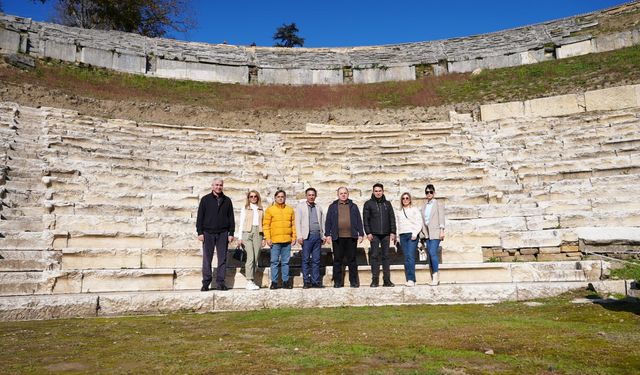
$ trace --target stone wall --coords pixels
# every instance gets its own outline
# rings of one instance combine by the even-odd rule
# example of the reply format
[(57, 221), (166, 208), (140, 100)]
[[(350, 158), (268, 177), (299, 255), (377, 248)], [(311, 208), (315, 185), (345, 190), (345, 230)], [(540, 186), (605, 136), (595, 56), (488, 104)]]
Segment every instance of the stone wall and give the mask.
[[(600, 100), (598, 110), (559, 116), (552, 109), (550, 117), (538, 111), (535, 115), (474, 122), (469, 118), (440, 123), (428, 123), (349, 126), (308, 124), (306, 131), (267, 132), (165, 125), (85, 116), (71, 110), (25, 107), (10, 103), (0, 104), (0, 131), (2, 146), (0, 241), (0, 294), (36, 294), (137, 290), (181, 290), (199, 287), (201, 250), (195, 236), (195, 217), (198, 200), (207, 193), (213, 176), (224, 177), (226, 193), (233, 199), (237, 215), (247, 189), (257, 188), (269, 204), (276, 189), (286, 189), (290, 205), (301, 199), (307, 186), (318, 188), (318, 203), (325, 208), (334, 199), (337, 186), (350, 186), (352, 199), (362, 207), (374, 182), (383, 182), (387, 196), (396, 207), (401, 192), (410, 191), (421, 206), (425, 183), (435, 183), (438, 197), (447, 207), (447, 238), (442, 244), (442, 266), (453, 282), (470, 278), (469, 264), (483, 266), (483, 260), (578, 260), (578, 253), (600, 246), (640, 246), (640, 184), (640, 106), (629, 99), (627, 108), (620, 108), (619, 101), (611, 102), (614, 109), (606, 109)], [(228, 278), (231, 285), (242, 285), (244, 278), (237, 264), (229, 269)], [(607, 97), (637, 91), (638, 85), (607, 90)], [(504, 281), (513, 278), (513, 269), (490, 276)], [(580, 272), (573, 263), (569, 269), (555, 272), (564, 275)], [(539, 99), (551, 103), (563, 103), (563, 96)], [(395, 277), (402, 277), (402, 265), (393, 269)], [(603, 94), (598, 91), (582, 94), (586, 98)], [(264, 269), (264, 281), (268, 280), (268, 269)]]
[(0, 14), (0, 53), (27, 53), (40, 58), (50, 58), (108, 68), (123, 72), (159, 77), (228, 83), (289, 84), (332, 84), (411, 80), (432, 74), (436, 75), (458, 72), (469, 72), (479, 68), (499, 68), (616, 49), (640, 43), (640, 29), (632, 30), (593, 37), (588, 32), (598, 25), (598, 16), (623, 12), (638, 12), (640, 2), (632, 2), (606, 10), (488, 34), (436, 41), (365, 47), (341, 48), (296, 48), (248, 47), (217, 44), (189, 43), (170, 39), (148, 38), (133, 34), (73, 28)]

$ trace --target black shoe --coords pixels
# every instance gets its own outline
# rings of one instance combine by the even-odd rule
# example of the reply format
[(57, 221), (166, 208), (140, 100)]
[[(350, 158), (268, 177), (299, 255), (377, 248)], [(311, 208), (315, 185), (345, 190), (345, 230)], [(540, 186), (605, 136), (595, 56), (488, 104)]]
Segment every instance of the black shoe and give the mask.
[(274, 289), (279, 289), (278, 284), (274, 282), (272, 282), (269, 288), (269, 289), (276, 290)]
[(383, 283), (383, 287), (393, 287), (396, 285), (390, 281), (385, 282)]
[(337, 288), (342, 288), (342, 285), (338, 284), (339, 283), (334, 283), (334, 286), (332, 287)]
[(303, 285), (303, 289), (308, 289), (312, 287), (312, 284), (310, 283), (305, 282)]
[(351, 284), (350, 287), (353, 288), (359, 288), (359, 284)]
[(287, 280), (289, 281), (285, 282), (283, 287), (286, 289), (293, 289), (293, 281), (291, 280)]
[(377, 287), (379, 286), (378, 282), (374, 281), (372, 281), (370, 285), (371, 288)]
[(230, 289), (224, 284), (220, 284), (214, 289), (221, 291), (226, 291)]
[(200, 290), (203, 291), (209, 291), (209, 287), (205, 285), (203, 286), (202, 286)]
[(323, 288), (325, 287), (321, 284), (312, 284), (312, 286), (310, 287), (315, 288)]

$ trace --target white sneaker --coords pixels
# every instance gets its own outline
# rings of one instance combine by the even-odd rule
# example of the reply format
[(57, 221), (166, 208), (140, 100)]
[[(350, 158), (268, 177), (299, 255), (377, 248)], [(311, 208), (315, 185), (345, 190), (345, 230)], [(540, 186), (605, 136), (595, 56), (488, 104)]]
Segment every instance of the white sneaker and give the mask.
[(409, 287), (413, 287), (415, 286), (415, 282), (411, 280), (410, 280), (406, 282), (405, 285), (405, 286)]
[(439, 276), (438, 272), (436, 272), (432, 274), (432, 282), (431, 280), (430, 285), (434, 286), (439, 285)]
[(248, 282), (247, 280), (246, 289), (249, 290), (258, 290), (261, 288), (252, 281), (250, 279)]

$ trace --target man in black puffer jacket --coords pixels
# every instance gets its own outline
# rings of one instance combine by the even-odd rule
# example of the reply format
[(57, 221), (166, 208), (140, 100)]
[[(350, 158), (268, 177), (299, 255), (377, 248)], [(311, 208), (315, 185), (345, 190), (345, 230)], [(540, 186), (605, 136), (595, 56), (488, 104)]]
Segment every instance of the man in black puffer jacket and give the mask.
[(373, 185), (373, 193), (369, 201), (365, 202), (363, 210), (363, 219), (364, 229), (370, 242), (370, 250), (369, 255), (371, 266), (372, 278), (371, 287), (377, 287), (379, 284), (380, 262), (380, 258), (382, 258), (383, 272), (383, 286), (388, 287), (394, 286), (390, 279), (389, 247), (391, 242), (395, 243), (396, 228), (395, 215), (391, 203), (387, 201), (384, 195), (384, 189), (382, 184), (377, 183)]

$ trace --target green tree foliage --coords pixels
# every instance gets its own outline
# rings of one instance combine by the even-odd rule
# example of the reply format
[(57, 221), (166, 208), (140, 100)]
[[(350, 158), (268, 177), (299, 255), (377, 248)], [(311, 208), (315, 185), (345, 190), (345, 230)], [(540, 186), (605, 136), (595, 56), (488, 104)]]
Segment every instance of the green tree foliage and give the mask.
[(276, 32), (273, 36), (273, 40), (280, 41), (273, 45), (276, 47), (285, 47), (289, 48), (297, 46), (302, 47), (304, 44), (305, 39), (297, 35), (299, 31), (294, 21), (290, 24), (284, 24), (277, 28)]
[[(190, 0), (53, 0), (58, 2), (55, 5), (55, 16), (54, 21), (65, 25), (90, 29), (114, 30), (137, 33), (141, 35), (152, 37), (162, 37), (170, 30), (184, 32), (195, 26), (195, 21), (189, 10)], [(48, 0), (32, 0), (45, 3)]]

